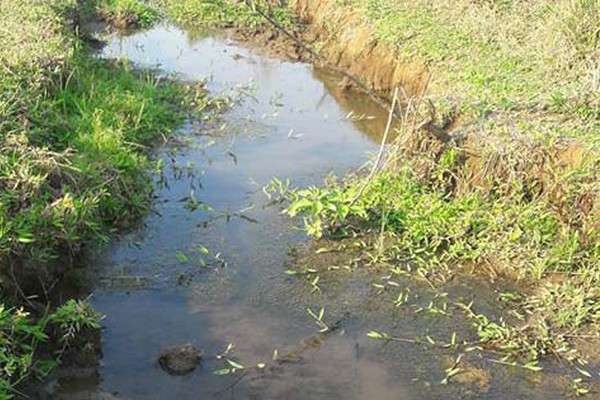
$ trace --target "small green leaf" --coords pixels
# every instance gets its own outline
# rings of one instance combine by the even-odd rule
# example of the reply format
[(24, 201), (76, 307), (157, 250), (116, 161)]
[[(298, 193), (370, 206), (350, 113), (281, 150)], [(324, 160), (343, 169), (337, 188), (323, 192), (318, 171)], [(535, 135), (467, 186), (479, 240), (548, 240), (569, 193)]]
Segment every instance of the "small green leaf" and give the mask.
[(199, 249), (202, 254), (207, 255), (210, 253), (210, 250), (206, 247), (202, 245), (199, 245)]
[(374, 339), (382, 339), (383, 337), (384, 336), (380, 333), (376, 331), (371, 331), (367, 333), (367, 336)]
[(231, 373), (232, 371), (230, 369), (226, 368), (222, 369), (220, 369), (213, 372), (216, 375), (227, 375)]
[(189, 257), (184, 253), (180, 251), (181, 252), (177, 252), (176, 257), (176, 259), (180, 262), (187, 262), (189, 261)]
[(238, 363), (229, 359), (226, 359), (226, 362), (230, 365), (235, 369), (244, 369), (245, 367)]

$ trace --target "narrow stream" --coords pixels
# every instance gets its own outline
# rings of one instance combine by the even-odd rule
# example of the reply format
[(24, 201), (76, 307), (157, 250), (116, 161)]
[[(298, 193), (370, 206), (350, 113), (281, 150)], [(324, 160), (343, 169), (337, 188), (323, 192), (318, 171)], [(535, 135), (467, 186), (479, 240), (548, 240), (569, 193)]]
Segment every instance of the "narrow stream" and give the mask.
[[(281, 215), (279, 205), (271, 205), (261, 189), (275, 176), (289, 179), (296, 185), (320, 184), (330, 172), (342, 174), (361, 165), (377, 147), (387, 115), (368, 99), (355, 93), (350, 97), (338, 87), (339, 77), (306, 64), (281, 61), (235, 44), (221, 32), (188, 32), (166, 25), (129, 36), (110, 36), (102, 57), (130, 59), (135, 65), (153, 68), (186, 81), (204, 80), (212, 95), (245, 93), (240, 102), (225, 113), (215, 127), (223, 136), (205, 135), (204, 127), (189, 123), (181, 132), (182, 142), (162, 147), (158, 155), (165, 164), (163, 177), (157, 180), (155, 207), (139, 229), (115, 240), (88, 261), (94, 307), (105, 315), (100, 369), (90, 376), (58, 378), (51, 383), (52, 397), (58, 399), (417, 399), (457, 398), (538, 399), (564, 398), (561, 392), (537, 375), (475, 361), (471, 380), (446, 386), (439, 385), (456, 354), (399, 343), (384, 344), (365, 337), (368, 330), (379, 329), (413, 337), (424, 332), (449, 338), (453, 331), (465, 333), (464, 321), (436, 316), (417, 316), (378, 299), (371, 284), (376, 278), (361, 270), (337, 280), (324, 279), (321, 293), (312, 291), (306, 281), (285, 275), (296, 249), (306, 247), (307, 239), (294, 222)], [(156, 357), (163, 348), (190, 342), (206, 354), (199, 368), (187, 376), (171, 376), (156, 366)], [(231, 357), (248, 368), (249, 373), (220, 376), (213, 373), (223, 367), (223, 361), (213, 358), (230, 343), (235, 344)], [(325, 308), (325, 321), (342, 321), (339, 329), (325, 337), (315, 336), (319, 328), (305, 310)], [(486, 299), (494, 291), (481, 282), (451, 284), (447, 291)], [(276, 364), (271, 361), (275, 349), (280, 354), (298, 351), (295, 362)], [(425, 305), (431, 300), (426, 287), (414, 287), (415, 295), (422, 291)], [(362, 119), (347, 118), (349, 113), (375, 117)], [(191, 198), (208, 207), (190, 207)], [(260, 363), (269, 364), (262, 370), (250, 369)]]

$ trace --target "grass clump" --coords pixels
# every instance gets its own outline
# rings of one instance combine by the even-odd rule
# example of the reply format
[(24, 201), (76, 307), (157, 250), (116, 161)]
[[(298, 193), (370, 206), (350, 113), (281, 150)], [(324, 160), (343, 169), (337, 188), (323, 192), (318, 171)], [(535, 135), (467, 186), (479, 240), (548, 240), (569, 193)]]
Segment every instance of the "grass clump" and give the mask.
[(436, 68), (439, 92), (451, 90), (469, 102), (482, 103), (505, 109), (542, 107), (556, 103), (556, 99), (578, 97), (573, 101), (596, 103), (595, 84), (592, 73), (598, 68), (594, 61), (598, 51), (597, 26), (600, 3), (596, 0), (567, 0), (550, 3), (542, 0), (526, 2), (514, 1), (493, 2), (483, 1), (429, 1), (399, 2), (391, 0), (351, 0), (342, 6), (361, 12), (364, 20), (372, 29), (375, 38), (397, 49), (402, 60), (417, 59)]
[[(176, 84), (155, 81), (149, 73), (132, 71), (128, 64), (94, 59), (86, 55), (84, 50), (66, 30), (67, 21), (51, 26), (53, 35), (49, 42), (57, 44), (53, 51), (37, 59), (38, 45), (25, 42), (15, 50), (8, 41), (0, 50), (0, 58), (7, 73), (0, 81), (1, 94), (0, 113), (2, 120), (0, 139), (2, 143), (0, 155), (0, 255), (4, 258), (15, 256), (47, 261), (65, 249), (76, 249), (79, 244), (89, 239), (104, 239), (109, 226), (128, 226), (147, 209), (151, 186), (147, 170), (151, 165), (141, 145), (170, 130), (183, 120), (183, 112), (176, 103), (183, 92)], [(46, 7), (33, 14), (52, 21), (66, 18), (67, 12), (59, 14), (49, 1)], [(21, 10), (11, 11), (6, 8), (7, 25), (23, 24)], [(36, 19), (29, 21), (32, 26), (38, 26)]]
[(410, 171), (382, 175), (372, 183), (368, 192), (352, 204), (353, 197), (363, 182), (359, 180), (341, 188), (312, 188), (294, 192), (287, 213), (293, 216), (300, 214), (306, 215), (305, 224), (307, 231), (318, 238), (333, 228), (359, 226), (358, 221), (375, 230), (383, 225), (385, 234), (394, 239), (383, 260), (408, 260), (421, 269), (439, 269), (441, 265), (447, 271), (461, 264), (491, 272), (507, 274), (521, 278), (541, 278), (547, 273), (591, 270), (600, 260), (600, 249), (597, 232), (593, 229), (584, 234), (577, 228), (564, 223), (558, 215), (549, 211), (542, 200), (533, 201), (517, 195), (500, 199), (490, 198), (490, 194), (480, 190), (456, 196), (444, 193), (415, 179)]
[(145, 2), (138, 0), (96, 0), (95, 4), (91, 5), (95, 14), (112, 25), (118, 28), (148, 28), (161, 19), (159, 12), (154, 8), (150, 6)]
[[(152, 189), (149, 176), (146, 172), (151, 165), (140, 146), (181, 122), (182, 116), (173, 105), (179, 93), (176, 86), (169, 84), (156, 85), (149, 75), (133, 73), (127, 66), (80, 56), (71, 60), (69, 78), (52, 90), (52, 94), (35, 99), (40, 102), (24, 114), (15, 115), (12, 122), (15, 128), (4, 135), (0, 161), (0, 169), (4, 191), (0, 193), (1, 227), (0, 250), (2, 254), (48, 261), (57, 255), (57, 249), (75, 249), (83, 241), (97, 239), (104, 241), (107, 228), (114, 226), (128, 226), (147, 210), (149, 196)], [(27, 126), (20, 125), (17, 118), (27, 117)], [(22, 94), (34, 98), (36, 94), (26, 91)]]
[[(0, 376), (0, 398), (9, 399), (16, 397), (19, 393), (15, 387), (31, 378), (43, 379), (57, 365), (60, 355), (71, 343), (75, 336), (84, 330), (94, 330), (99, 328), (99, 316), (83, 301), (70, 300), (53, 312), (41, 318), (34, 318), (22, 308), (6, 308), (4, 305), (0, 306), (0, 366), (2, 372)], [(51, 357), (40, 357), (41, 347), (50, 345), (54, 353)]]

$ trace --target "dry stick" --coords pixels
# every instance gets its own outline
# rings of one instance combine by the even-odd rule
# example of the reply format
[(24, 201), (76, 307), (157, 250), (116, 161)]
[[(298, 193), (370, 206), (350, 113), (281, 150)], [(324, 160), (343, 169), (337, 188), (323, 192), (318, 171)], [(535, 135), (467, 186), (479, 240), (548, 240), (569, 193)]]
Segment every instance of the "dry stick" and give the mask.
[[(407, 105), (404, 113), (400, 105), (400, 122), (405, 127), (412, 108), (414, 108), (413, 119), (410, 126), (416, 126), (416, 128), (410, 130), (416, 131), (422, 128), (427, 122), (416, 125), (417, 115), (417, 110), (423, 99), (431, 78), (431, 73), (429, 73), (422, 90), (415, 104), (413, 102), (413, 98), (407, 95), (405, 90), (402, 88), (396, 87), (393, 98), (392, 103), (383, 137), (377, 158), (370, 173), (361, 189), (349, 205), (352, 206), (364, 193), (368, 185), (373, 178), (383, 155), (383, 151), (386, 145), (396, 105), (398, 101), (399, 90), (401, 89), (404, 96), (407, 100)], [(401, 142), (396, 144), (397, 148), (409, 139), (406, 135)], [(384, 165), (383, 169), (388, 165), (388, 161)]]
[[(399, 101), (401, 125), (402, 129), (407, 132), (396, 140), (392, 145), (395, 149), (399, 149), (407, 142), (410, 137), (410, 133), (418, 131), (431, 122), (426, 120), (418, 124), (417, 125), (418, 111), (419, 107), (423, 101), (431, 80), (432, 74), (433, 73), (429, 72), (421, 91), (421, 92), (414, 103), (414, 97), (408, 95), (405, 90), (401, 86), (402, 94), (406, 102), (406, 106), (403, 111), (401, 103)], [(382, 167), (382, 170), (386, 170), (391, 163), (397, 160), (397, 157), (389, 157)], [(410, 122), (408, 120), (412, 113), (412, 118)]]
[(375, 160), (372, 168), (363, 185), (359, 191), (350, 203), (350, 207), (355, 204), (357, 200), (361, 197), (375, 175), (382, 158), (387, 141), (388, 136), (391, 129), (394, 114), (394, 110), (398, 97), (399, 89), (396, 87), (393, 98), (391, 108), (389, 112), (388, 118), (385, 129), (384, 134), (380, 146), (379, 151)]
[(219, 398), (225, 393), (235, 388), (249, 373), (248, 371), (244, 371), (237, 379), (222, 390), (216, 393), (215, 393), (213, 397), (217, 397)]
[(33, 308), (34, 306), (29, 297), (26, 296), (24, 292), (20, 286), (17, 278), (14, 271), (14, 264), (13, 260), (10, 260), (10, 274), (16, 289), (18, 293), (23, 299), (27, 304)]

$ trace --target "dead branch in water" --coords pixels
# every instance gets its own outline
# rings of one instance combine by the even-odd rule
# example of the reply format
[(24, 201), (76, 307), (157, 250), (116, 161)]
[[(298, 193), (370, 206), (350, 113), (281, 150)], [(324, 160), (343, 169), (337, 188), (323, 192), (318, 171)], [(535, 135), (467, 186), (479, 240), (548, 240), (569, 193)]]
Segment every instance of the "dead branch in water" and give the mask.
[(296, 43), (302, 50), (310, 55), (322, 66), (338, 73), (342, 75), (348, 79), (358, 87), (362, 91), (374, 100), (378, 104), (391, 113), (398, 119), (401, 117), (395, 113), (394, 108), (390, 106), (387, 100), (370, 88), (358, 78), (336, 65), (331, 63), (305, 43), (294, 34), (284, 27), (270, 15), (264, 12), (257, 6), (253, 0), (245, 0), (244, 3), (250, 10), (263, 18), (270, 24), (287, 37)]

